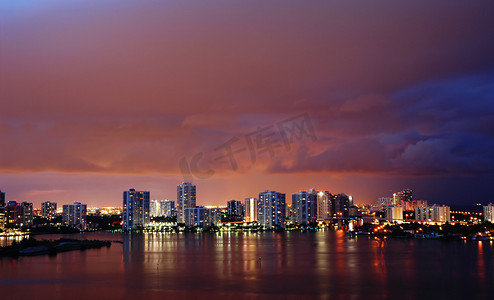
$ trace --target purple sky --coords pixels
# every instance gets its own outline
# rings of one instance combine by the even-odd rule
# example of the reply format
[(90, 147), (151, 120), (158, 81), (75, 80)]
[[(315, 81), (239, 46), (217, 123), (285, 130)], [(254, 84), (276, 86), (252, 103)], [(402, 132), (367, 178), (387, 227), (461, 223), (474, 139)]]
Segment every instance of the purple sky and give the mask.
[[(131, 188), (150, 190), (152, 199), (176, 199), (176, 184), (184, 180), (178, 163), (184, 158), (191, 168), (193, 156), (202, 152), (195, 174), (206, 178), (192, 177), (198, 188), (198, 204), (212, 205), (256, 195), (267, 188), (289, 193), (313, 188), (354, 195), (355, 201), (369, 203), (407, 187), (414, 189), (415, 198), (437, 203), (464, 204), (494, 202), (494, 160), (494, 1), (122, 1), (11, 1), (0, 2), (0, 190), (7, 192), (7, 200), (39, 202), (48, 200), (64, 203), (81, 201), (90, 205), (121, 205), (122, 191)], [(306, 123), (287, 122), (289, 126), (312, 123), (314, 139), (303, 134), (285, 149), (278, 124), (301, 114), (307, 117)], [(217, 159), (226, 153), (222, 145), (234, 140), (236, 170), (228, 159)], [(215, 172), (209, 176), (198, 174), (208, 170)], [(255, 149), (248, 148), (248, 139), (254, 142)]]

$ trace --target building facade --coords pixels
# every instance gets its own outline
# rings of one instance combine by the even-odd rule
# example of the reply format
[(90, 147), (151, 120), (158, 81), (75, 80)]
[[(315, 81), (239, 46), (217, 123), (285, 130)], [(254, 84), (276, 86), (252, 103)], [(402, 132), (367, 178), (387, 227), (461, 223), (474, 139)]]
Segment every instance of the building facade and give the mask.
[(196, 186), (187, 182), (185, 182), (177, 186), (177, 201), (176, 205), (177, 223), (185, 223), (184, 210), (186, 208), (192, 208), (196, 207)]
[(488, 204), (487, 206), (483, 206), (483, 209), (484, 221), (494, 223), (494, 205), (492, 204)]
[(327, 191), (319, 191), (317, 194), (317, 219), (326, 220), (331, 219), (332, 217), (332, 210), (333, 212), (332, 204), (332, 200), (333, 196)]
[(123, 221), (123, 230), (127, 231), (141, 228), (146, 226), (150, 221), (150, 191), (137, 191), (134, 189), (130, 189), (123, 192), (123, 213), (122, 217)]
[(41, 204), (41, 216), (50, 220), (56, 217), (57, 205), (57, 203), (47, 201), (42, 203)]
[(201, 228), (205, 228), (209, 226), (208, 217), (207, 215), (208, 209), (203, 206), (198, 206), (194, 207), (185, 207), (183, 212), (184, 220), (186, 227), (193, 228), (197, 227)]
[(402, 221), (403, 219), (403, 206), (401, 205), (390, 205), (385, 208), (385, 212), (386, 220), (391, 221)]
[(292, 194), (292, 206), (293, 216), (292, 218), (294, 223), (299, 225), (306, 226), (311, 223), (316, 222), (317, 218), (317, 195), (315, 191), (311, 190), (310, 192), (302, 191), (301, 192)]
[(244, 213), (243, 212), (243, 206), (241, 201), (233, 200), (231, 200), (227, 202), (227, 216), (230, 221), (242, 221)]
[(420, 206), (415, 208), (415, 220), (431, 222), (450, 222), (450, 207), (444, 205), (438, 206), (440, 205), (434, 205), (432, 206)]
[(245, 198), (244, 203), (244, 218), (245, 222), (257, 222), (258, 220), (258, 209), (257, 205), (258, 203), (258, 199), (256, 198), (250, 197), (252, 198)]
[(87, 204), (82, 204), (78, 202), (73, 203), (75, 204), (67, 204), (63, 205), (63, 211), (62, 216), (63, 224), (70, 227), (77, 228), (84, 231), (87, 227)]
[(260, 224), (265, 228), (284, 227), (285, 219), (286, 207), (285, 194), (274, 191), (267, 191), (259, 193), (258, 204), (258, 219)]

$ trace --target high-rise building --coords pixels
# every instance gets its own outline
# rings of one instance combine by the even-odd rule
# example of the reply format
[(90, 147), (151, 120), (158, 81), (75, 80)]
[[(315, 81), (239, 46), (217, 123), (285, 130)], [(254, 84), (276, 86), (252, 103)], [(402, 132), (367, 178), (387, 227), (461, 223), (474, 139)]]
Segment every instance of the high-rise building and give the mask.
[(220, 208), (212, 207), (208, 207), (210, 208), (206, 208), (205, 214), (206, 212), (207, 223), (210, 225), (217, 226), (221, 224), (222, 222), (222, 209)]
[(207, 210), (204, 206), (197, 206), (195, 207), (185, 207), (183, 211), (184, 221), (185, 225), (190, 228), (198, 227), (203, 228), (207, 228), (205, 227), (209, 226), (208, 219), (206, 214)]
[(81, 230), (85, 230), (87, 225), (87, 204), (82, 204), (78, 202), (74, 202), (74, 204), (67, 204), (63, 205), (63, 211), (62, 216), (63, 224), (70, 227), (77, 228)]
[(302, 191), (301, 192), (292, 194), (292, 203), (293, 219), (294, 223), (305, 226), (316, 221), (317, 217), (317, 196), (315, 191), (311, 190), (310, 192)]
[(6, 203), (5, 192), (2, 192), (0, 189), (0, 211), (2, 211), (5, 207)]
[(10, 227), (33, 226), (33, 204), (26, 202), (18, 203), (15, 201), (8, 201), (5, 210), (5, 224)]
[(390, 205), (385, 208), (385, 212), (386, 220), (391, 221), (399, 221), (403, 220), (403, 206), (401, 205)]
[(353, 202), (351, 196), (347, 196), (346, 194), (338, 194), (334, 196), (333, 197), (333, 217), (340, 218), (348, 218), (349, 216), (350, 208), (353, 204)]
[(412, 190), (410, 189), (405, 189), (401, 191), (393, 194), (393, 205), (402, 205), (406, 203), (404, 202), (412, 202), (413, 199), (412, 194)]
[(484, 221), (494, 223), (494, 205), (492, 204), (488, 204), (487, 206), (483, 206), (483, 209)]
[(57, 207), (57, 203), (47, 201), (42, 203), (41, 204), (41, 215), (46, 218), (49, 219), (53, 219), (56, 215)]
[(257, 222), (258, 220), (258, 210), (257, 206), (258, 202), (257, 198), (250, 197), (252, 198), (245, 198), (244, 203), (244, 220), (247, 222)]
[(415, 208), (415, 220), (434, 222), (450, 222), (450, 207), (444, 205), (438, 206), (440, 205), (434, 205), (432, 206), (421, 206)]
[(317, 219), (321, 219), (325, 220), (333, 218), (332, 217), (332, 213), (333, 209), (332, 200), (333, 196), (327, 191), (319, 191), (317, 194)]
[(19, 205), (21, 205), (22, 217), (22, 226), (32, 226), (33, 224), (33, 203), (23, 202)]
[(231, 200), (227, 202), (227, 215), (229, 220), (232, 221), (242, 221), (243, 219), (243, 209), (241, 201), (233, 200)]
[(196, 186), (191, 183), (185, 182), (177, 186), (177, 207), (176, 205), (177, 221), (179, 223), (185, 223), (184, 212), (184, 208), (192, 208), (196, 207)]
[(130, 189), (123, 192), (123, 213), (122, 217), (123, 221), (123, 230), (127, 231), (141, 228), (147, 225), (150, 221), (150, 191), (137, 191), (134, 189)]
[(285, 194), (274, 191), (267, 191), (259, 193), (258, 206), (258, 218), (259, 222), (264, 228), (284, 227), (286, 208)]
[(175, 201), (169, 200), (163, 200), (160, 202), (161, 214), (164, 217), (169, 217), (167, 218), (173, 217), (176, 215), (175, 208)]
[(5, 192), (2, 192), (0, 189), (0, 229), (2, 229), (4, 228), (6, 224), (5, 205), (6, 205), (5, 198)]

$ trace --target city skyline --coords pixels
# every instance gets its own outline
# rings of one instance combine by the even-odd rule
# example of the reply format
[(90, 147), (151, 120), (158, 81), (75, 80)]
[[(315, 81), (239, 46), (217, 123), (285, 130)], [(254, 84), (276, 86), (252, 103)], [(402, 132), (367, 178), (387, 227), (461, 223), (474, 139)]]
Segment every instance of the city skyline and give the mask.
[(415, 1), (408, 3), (355, 1), (339, 3), (284, 1), (283, 8), (262, 2), (231, 3), (227, 1), (210, 1), (206, 4), (167, 1), (151, 2), (119, 1), (117, 10), (113, 1), (69, 3), (59, 0), (42, 3), (9, 1), (0, 2), (0, 105), (0, 190), (7, 192), (8, 200), (33, 203), (37, 206), (46, 201), (65, 203), (81, 202), (93, 206), (121, 206), (121, 191), (131, 187), (152, 192), (154, 199), (174, 199), (176, 183), (191, 178), (201, 189), (197, 196), (202, 205), (217, 205), (231, 199), (242, 200), (266, 189), (290, 194), (310, 188), (351, 194), (357, 203), (369, 203), (407, 187), (417, 192), (417, 199), (452, 205), (472, 205), (478, 202), (487, 203), (494, 201), (494, 85), (494, 22), (492, 1), (458, 2), (444, 1)]

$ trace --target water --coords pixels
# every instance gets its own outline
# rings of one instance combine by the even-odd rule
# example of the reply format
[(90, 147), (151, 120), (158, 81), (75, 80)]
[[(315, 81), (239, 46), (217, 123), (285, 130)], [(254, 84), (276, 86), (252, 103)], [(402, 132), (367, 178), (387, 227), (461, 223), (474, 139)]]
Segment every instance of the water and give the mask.
[[(61, 253), (54, 257), (44, 256), (0, 259), (0, 299), (162, 299), (166, 298), (197, 299), (295, 299), (306, 298), (329, 299), (494, 299), (494, 245), (490, 242), (388, 239), (383, 244), (365, 236), (349, 240), (342, 231), (318, 232), (187, 234), (156, 233), (152, 234), (124, 234), (96, 233), (69, 235), (64, 237), (111, 240), (123, 240), (124, 244), (115, 243), (109, 248), (105, 248)], [(59, 236), (44, 236), (36, 238), (59, 238)]]

